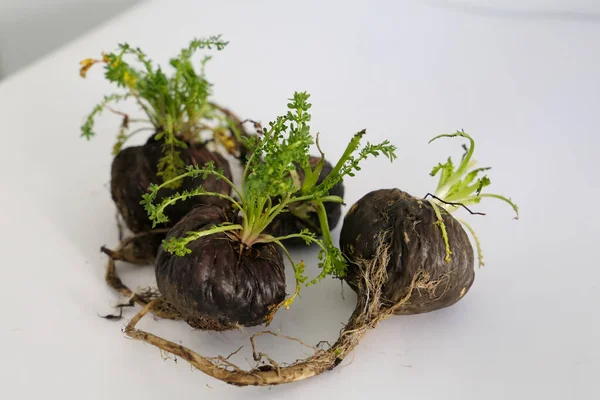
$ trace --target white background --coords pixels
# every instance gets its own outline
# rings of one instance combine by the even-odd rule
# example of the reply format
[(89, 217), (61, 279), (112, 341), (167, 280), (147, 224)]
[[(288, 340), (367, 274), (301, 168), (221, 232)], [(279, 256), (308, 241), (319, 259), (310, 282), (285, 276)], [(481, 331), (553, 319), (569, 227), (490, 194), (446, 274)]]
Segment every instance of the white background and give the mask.
[[(64, 44), (76, 38), (119, 13), (140, 2), (140, 0), (0, 0), (0, 79), (15, 72)], [(519, 14), (529, 16), (533, 13), (560, 18), (577, 16), (589, 19), (590, 13), (600, 12), (600, 3), (594, 0), (430, 0), (440, 5), (460, 6), (470, 12)]]
[[(252, 399), (363, 398), (379, 393), (409, 399), (599, 398), (600, 347), (598, 233), (598, 137), (600, 94), (600, 19), (594, 16), (471, 12), (462, 8), (412, 2), (236, 2), (189, 1), (177, 7), (166, 2), (143, 5), (0, 83), (1, 158), (0, 241), (2, 279), (0, 324), (2, 397), (87, 399), (244, 398)], [(110, 149), (120, 120), (108, 113), (97, 123), (98, 136), (91, 143), (78, 138), (82, 119), (111, 87), (103, 82), (101, 69), (91, 70), (87, 81), (78, 76), (78, 61), (127, 41), (146, 50), (153, 59), (163, 64), (193, 37), (222, 33), (231, 44), (211, 61), (207, 73), (215, 85), (215, 99), (243, 116), (267, 122), (285, 109), (286, 99), (297, 89), (312, 93), (314, 131), (322, 132), (321, 143), (330, 159), (336, 159), (353, 133), (365, 127), (372, 142), (388, 138), (399, 147), (399, 159), (391, 165), (380, 158), (367, 163), (357, 177), (346, 181), (348, 207), (368, 191), (384, 187), (398, 187), (418, 196), (434, 189), (436, 182), (427, 175), (433, 165), (449, 156), (461, 157), (460, 141), (449, 140), (426, 144), (432, 136), (463, 128), (477, 139), (476, 159), (491, 167), (492, 190), (512, 197), (521, 207), (521, 219), (515, 222), (508, 207), (492, 200), (477, 207), (486, 217), (468, 217), (483, 242), (486, 263), (470, 292), (453, 307), (426, 315), (391, 318), (369, 333), (343, 367), (308, 381), (270, 388), (233, 388), (193, 370), (184, 362), (164, 361), (156, 348), (124, 338), (121, 328), (126, 321), (112, 322), (97, 318), (119, 299), (103, 284), (104, 257), (98, 251), (102, 244), (115, 245), (114, 207), (109, 194)], [(333, 339), (352, 311), (355, 297), (347, 285), (341, 298), (339, 282), (330, 280), (304, 290), (302, 298), (288, 311), (279, 311), (271, 327), (310, 343)], [(225, 334), (196, 333), (182, 323), (145, 319), (140, 326), (209, 355), (230, 354), (261, 328)], [(304, 353), (294, 344), (265, 337), (259, 345), (278, 361), (293, 361)], [(123, 268), (125, 279), (135, 287), (152, 281), (152, 268)], [(314, 250), (294, 251), (316, 274)], [(248, 346), (235, 361), (247, 367)]]
[(133, 5), (140, 0), (0, 0), (0, 79), (13, 73), (64, 44), (78, 37), (82, 34)]

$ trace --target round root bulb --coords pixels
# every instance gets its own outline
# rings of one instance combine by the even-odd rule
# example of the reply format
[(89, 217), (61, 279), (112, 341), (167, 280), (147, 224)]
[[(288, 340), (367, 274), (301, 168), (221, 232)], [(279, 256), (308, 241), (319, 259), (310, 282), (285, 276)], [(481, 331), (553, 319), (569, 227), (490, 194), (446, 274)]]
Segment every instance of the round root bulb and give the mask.
[[(135, 243), (147, 243), (147, 236), (158, 236), (163, 237), (168, 229), (156, 229), (156, 230), (136, 234), (121, 241), (121, 242), (115, 251), (102, 246), (101, 251), (107, 255), (108, 259), (105, 272), (105, 280), (109, 286), (117, 291), (124, 297), (129, 299), (129, 305), (136, 303), (144, 307), (153, 301), (162, 298), (157, 289), (147, 288), (138, 293), (133, 292), (128, 286), (124, 284), (117, 272), (116, 265), (117, 260), (123, 261), (138, 265), (145, 265), (153, 263), (154, 259), (148, 259), (146, 252), (138, 252)], [(179, 320), (181, 316), (177, 310), (168, 303), (163, 301), (161, 305), (153, 308), (152, 313), (156, 316), (160, 318)], [(138, 239), (144, 239), (139, 242)]]
[[(111, 167), (111, 196), (128, 229), (135, 233), (150, 231), (153, 227), (146, 210), (140, 201), (150, 185), (162, 183), (162, 179), (159, 175), (158, 166), (163, 156), (163, 144), (152, 135), (144, 145), (128, 147), (120, 151), (118, 155), (114, 158)], [(204, 165), (209, 162), (213, 162), (216, 166), (222, 168), (226, 177), (231, 178), (231, 170), (228, 162), (222, 155), (210, 151), (205, 145), (189, 143), (186, 148), (180, 149), (181, 157), (185, 165)], [(208, 176), (205, 180), (201, 177), (187, 178), (180, 182), (180, 187), (164, 187), (158, 194), (158, 200), (185, 190), (192, 190), (202, 185), (207, 191), (228, 194), (232, 191), (228, 184), (214, 176)], [(178, 221), (196, 206), (203, 204), (216, 204), (224, 206), (228, 205), (228, 201), (212, 196), (199, 196), (175, 203), (166, 212), (170, 223), (161, 225), (160, 228), (168, 228)], [(156, 255), (157, 245), (153, 255)]]
[(126, 262), (137, 265), (148, 265), (153, 264), (155, 259), (157, 250), (169, 229), (165, 228), (150, 230), (145, 232), (137, 233), (121, 240), (117, 250), (108, 249), (105, 245), (101, 247), (101, 251), (106, 254), (112, 259)]
[(380, 189), (367, 194), (353, 205), (345, 217), (340, 236), (340, 248), (349, 261), (347, 274), (343, 279), (356, 291), (356, 279), (360, 279), (360, 271), (354, 260), (369, 258), (378, 251), (379, 245), (375, 239), (378, 232), (388, 232), (390, 260), (387, 266), (388, 280), (384, 286), (382, 299), (392, 304), (404, 297), (415, 274), (420, 270), (425, 270), (429, 274), (430, 284), (437, 290), (421, 290), (426, 288), (419, 288), (408, 303), (397, 309), (396, 313), (401, 315), (425, 313), (451, 306), (462, 299), (472, 286), (475, 277), (474, 264), (474, 252), (468, 237), (461, 224), (450, 214), (442, 209), (436, 209), (429, 201), (413, 197), (409, 194), (398, 189)]
[(358, 291), (358, 300), (355, 310), (334, 344), (327, 349), (316, 349), (312, 356), (285, 366), (280, 365), (264, 354), (257, 352), (252, 337), (251, 342), (255, 360), (267, 359), (268, 364), (245, 370), (230, 362), (227, 357), (205, 357), (181, 345), (136, 328), (137, 323), (149, 312), (160, 305), (163, 300), (157, 299), (146, 305), (126, 326), (125, 332), (129, 337), (146, 342), (188, 361), (192, 366), (213, 377), (230, 384), (240, 386), (272, 386), (306, 379), (333, 369), (341, 363), (347, 355), (351, 353), (364, 335), (381, 321), (393, 315), (396, 310), (408, 301), (414, 289), (427, 286), (427, 273), (416, 273), (407, 294), (396, 303), (390, 306), (380, 302), (383, 287), (387, 279), (386, 265), (389, 261), (389, 247), (381, 234), (379, 242), (379, 250), (371, 260), (360, 260), (356, 262), (360, 270), (360, 279), (357, 279)]
[[(218, 331), (237, 329), (241, 326), (254, 326), (263, 324), (270, 313), (271, 307), (282, 302), (285, 297), (285, 283), (284, 262), (277, 246), (272, 243), (259, 243), (250, 248), (243, 245), (239, 238), (230, 236), (225, 231), (201, 237), (188, 244), (189, 253), (183, 256), (173, 254), (161, 247), (155, 262), (155, 273), (158, 288), (168, 302), (179, 310), (188, 324), (197, 329)], [(235, 215), (229, 210), (214, 206), (200, 206), (195, 208), (182, 219), (169, 231), (166, 240), (185, 238), (188, 232), (205, 232), (224, 222), (235, 222)]]

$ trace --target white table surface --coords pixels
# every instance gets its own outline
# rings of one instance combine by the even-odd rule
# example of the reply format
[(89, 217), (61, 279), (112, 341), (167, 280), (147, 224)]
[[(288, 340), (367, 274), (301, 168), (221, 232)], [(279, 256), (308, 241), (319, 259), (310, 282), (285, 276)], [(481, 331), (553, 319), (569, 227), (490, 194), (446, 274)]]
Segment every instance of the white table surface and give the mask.
[[(35, 398), (93, 399), (237, 398), (256, 399), (371, 398), (379, 393), (403, 399), (585, 399), (600, 398), (600, 317), (599, 215), (596, 204), (599, 196), (600, 19), (568, 15), (564, 18), (487, 13), (406, 2), (361, 2), (191, 1), (142, 4), (0, 83), (0, 241), (2, 278), (0, 328), (0, 397), (8, 399)], [(222, 33), (231, 44), (211, 61), (207, 74), (215, 85), (215, 99), (241, 115), (266, 122), (278, 115), (295, 89), (312, 93), (314, 129), (322, 133), (322, 145), (331, 159), (340, 155), (343, 144), (356, 131), (366, 127), (373, 142), (387, 137), (399, 146), (399, 160), (392, 165), (382, 160), (370, 161), (358, 176), (346, 182), (348, 206), (370, 190), (394, 186), (421, 196), (436, 187), (429, 168), (449, 155), (461, 157), (460, 141), (449, 140), (427, 145), (429, 137), (463, 128), (477, 139), (476, 159), (491, 166), (492, 190), (511, 196), (521, 207), (521, 219), (515, 222), (508, 207), (492, 200), (478, 207), (489, 215), (470, 218), (483, 243), (487, 266), (477, 272), (473, 289), (456, 306), (430, 314), (389, 319), (370, 332), (342, 367), (311, 380), (272, 388), (234, 388), (190, 369), (184, 361), (163, 360), (157, 348), (125, 338), (120, 329), (134, 311), (126, 309), (125, 320), (116, 322), (99, 319), (119, 299), (103, 282), (104, 257), (98, 247), (117, 244), (114, 209), (108, 189), (111, 145), (120, 120), (108, 113), (97, 122), (98, 136), (90, 143), (79, 138), (79, 128), (86, 113), (111, 87), (103, 81), (101, 69), (92, 70), (85, 81), (78, 76), (78, 62), (125, 41), (145, 49), (151, 58), (163, 63), (194, 37)], [(346, 285), (342, 299), (339, 282), (330, 279), (307, 290), (291, 310), (278, 312), (272, 328), (314, 344), (322, 339), (333, 340), (351, 312), (356, 297)], [(261, 328), (225, 334), (194, 333), (186, 324), (145, 319), (140, 326), (183, 343), (207, 355), (229, 354)], [(276, 359), (290, 362), (303, 354), (295, 344), (265, 337), (259, 344)], [(152, 281), (152, 268), (125, 268), (124, 276), (133, 286)], [(316, 273), (314, 251), (294, 252), (311, 265), (310, 272)], [(246, 366), (247, 352), (236, 360)]]

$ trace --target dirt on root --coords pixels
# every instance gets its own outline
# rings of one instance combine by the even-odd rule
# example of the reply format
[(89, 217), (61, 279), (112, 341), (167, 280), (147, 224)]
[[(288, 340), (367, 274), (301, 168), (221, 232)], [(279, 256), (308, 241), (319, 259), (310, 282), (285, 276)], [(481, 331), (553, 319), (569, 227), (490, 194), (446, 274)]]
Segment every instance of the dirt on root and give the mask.
[(426, 271), (429, 275), (429, 283), (435, 283), (436, 290), (432, 291), (417, 286), (410, 301), (397, 308), (396, 314), (415, 314), (429, 312), (450, 306), (463, 298), (473, 284), (474, 278), (474, 251), (468, 236), (460, 223), (452, 215), (439, 208), (448, 234), (449, 246), (452, 253), (447, 261), (446, 247), (438, 221), (432, 205), (429, 201), (417, 198), (397, 189), (381, 189), (369, 193), (353, 205), (345, 217), (340, 237), (340, 248), (350, 261), (348, 273), (345, 279), (356, 292), (360, 266), (352, 260), (359, 259), (368, 259), (377, 253), (379, 246), (377, 240), (378, 232), (388, 232), (389, 260), (387, 265), (388, 279), (382, 291), (382, 301), (392, 305), (406, 295), (411, 282), (418, 271)]
[(389, 232), (379, 235), (377, 253), (369, 260), (356, 260), (358, 301), (355, 310), (334, 344), (327, 349), (318, 349), (318, 346), (308, 346), (314, 349), (314, 355), (285, 366), (276, 362), (266, 353), (257, 351), (252, 336), (251, 341), (254, 359), (258, 363), (253, 369), (245, 370), (229, 361), (229, 357), (220, 356), (214, 357), (205, 357), (183, 346), (136, 328), (137, 324), (142, 317), (160, 303), (161, 299), (151, 303), (130, 321), (125, 330), (126, 334), (132, 338), (146, 342), (186, 360), (194, 367), (215, 378), (236, 386), (267, 386), (284, 384), (309, 378), (334, 369), (353, 351), (365, 334), (380, 322), (394, 315), (397, 309), (407, 303), (417, 287), (435, 289), (435, 285), (428, 285), (429, 277), (425, 271), (420, 271), (413, 276), (407, 295), (391, 306), (380, 300), (388, 278), (386, 267), (390, 258)]

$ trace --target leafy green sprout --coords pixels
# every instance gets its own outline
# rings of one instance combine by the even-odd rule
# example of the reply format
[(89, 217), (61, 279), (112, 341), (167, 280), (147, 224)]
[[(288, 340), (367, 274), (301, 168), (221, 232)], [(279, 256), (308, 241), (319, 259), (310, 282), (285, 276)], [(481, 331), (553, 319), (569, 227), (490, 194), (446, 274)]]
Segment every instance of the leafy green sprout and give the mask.
[[(436, 223), (440, 228), (446, 250), (445, 262), (450, 262), (452, 253), (450, 248), (447, 230), (441, 214), (440, 207), (450, 214), (462, 206), (473, 214), (482, 214), (470, 211), (467, 206), (479, 204), (483, 198), (493, 198), (509, 203), (516, 215), (514, 219), (518, 219), (519, 211), (518, 207), (511, 199), (501, 195), (492, 193), (483, 193), (483, 189), (491, 185), (491, 181), (487, 175), (477, 177), (483, 172), (487, 171), (491, 167), (473, 168), (477, 163), (472, 159), (475, 147), (474, 139), (462, 130), (451, 134), (442, 134), (431, 139), (429, 143), (441, 138), (447, 138), (462, 137), (468, 139), (470, 145), (464, 146), (465, 152), (459, 165), (455, 167), (450, 156), (445, 163), (440, 163), (432, 169), (430, 176), (440, 175), (438, 185), (432, 199), (427, 199), (433, 207), (437, 219)], [(484, 266), (483, 255), (480, 242), (473, 228), (464, 220), (458, 219), (468, 230), (474, 238), (477, 250), (479, 265)]]
[[(301, 285), (307, 281), (303, 262), (295, 263), (283, 243), (286, 239), (301, 238), (308, 244), (316, 244), (319, 248), (319, 275), (306, 284), (313, 285), (328, 275), (343, 277), (346, 272), (346, 261), (341, 252), (333, 243), (324, 206), (326, 202), (344, 203), (340, 196), (329, 195), (329, 191), (346, 177), (352, 177), (360, 168), (360, 163), (369, 157), (383, 155), (391, 161), (396, 158), (395, 149), (387, 140), (379, 144), (367, 144), (360, 149), (360, 141), (366, 133), (364, 129), (354, 135), (331, 172), (321, 183), (317, 184), (323, 166), (324, 154), (311, 134), (309, 123), (311, 119), (309, 97), (306, 92), (295, 92), (288, 105), (288, 111), (274, 120), (260, 134), (247, 138), (242, 138), (250, 152), (239, 187), (235, 185), (211, 162), (201, 166), (187, 166), (186, 172), (159, 185), (151, 185), (141, 201), (154, 225), (169, 221), (164, 212), (166, 207), (194, 196), (215, 196), (228, 200), (241, 217), (240, 224), (225, 223), (199, 232), (188, 232), (186, 237), (165, 239), (163, 246), (165, 250), (178, 256), (184, 256), (192, 251), (186, 245), (199, 238), (223, 232), (238, 239), (242, 246), (250, 247), (260, 243), (274, 243), (282, 249), (294, 268), (296, 280), (296, 291), (283, 304), (287, 309), (299, 292)], [(275, 238), (264, 231), (278, 215), (290, 211), (290, 206), (306, 201), (316, 211), (322, 234), (322, 240), (308, 230)], [(177, 193), (156, 203), (159, 190), (177, 180), (210, 175), (226, 182), (232, 188), (236, 198), (224, 194), (207, 191), (201, 186), (189, 191)], [(322, 158), (313, 169), (310, 164), (310, 146), (316, 143)], [(305, 176), (304, 182), (299, 181), (296, 168), (300, 168)]]
[[(230, 119), (220, 111), (218, 107), (209, 101), (212, 86), (205, 78), (205, 66), (211, 57), (205, 55), (199, 63), (199, 69), (195, 68), (192, 58), (198, 50), (224, 49), (228, 43), (219, 35), (206, 38), (192, 40), (188, 47), (181, 50), (178, 56), (170, 59), (169, 63), (175, 72), (168, 77), (160, 66), (155, 65), (140, 48), (133, 47), (126, 43), (119, 44), (117, 51), (104, 54), (101, 60), (89, 58), (81, 61), (80, 76), (85, 77), (89, 69), (95, 64), (104, 64), (105, 78), (123, 91), (105, 96), (92, 110), (81, 127), (81, 136), (89, 140), (95, 136), (94, 125), (96, 119), (106, 108), (124, 116), (123, 122), (113, 149), (113, 154), (117, 155), (127, 140), (144, 129), (157, 131), (155, 139), (162, 142), (162, 156), (157, 167), (159, 176), (166, 182), (184, 172), (185, 164), (181, 157), (181, 149), (187, 147), (186, 142), (200, 138), (202, 133), (207, 131), (220, 132), (230, 128), (237, 129)], [(146, 115), (146, 119), (131, 120), (124, 114), (111, 109), (109, 105), (133, 98)], [(146, 122), (147, 127), (128, 132), (129, 122)], [(181, 183), (175, 180), (171, 187), (176, 187)], [(131, 57), (133, 62), (125, 61)], [(234, 135), (239, 136), (237, 130)]]

